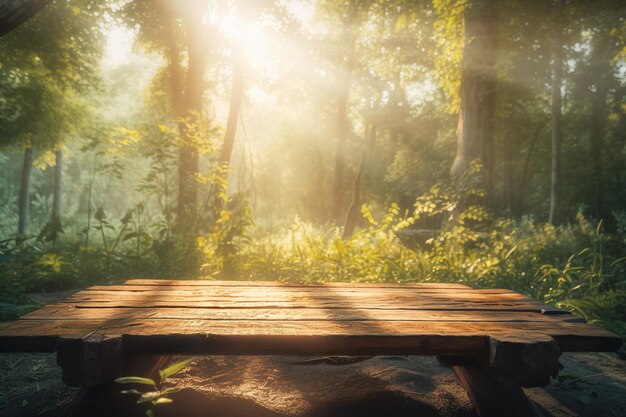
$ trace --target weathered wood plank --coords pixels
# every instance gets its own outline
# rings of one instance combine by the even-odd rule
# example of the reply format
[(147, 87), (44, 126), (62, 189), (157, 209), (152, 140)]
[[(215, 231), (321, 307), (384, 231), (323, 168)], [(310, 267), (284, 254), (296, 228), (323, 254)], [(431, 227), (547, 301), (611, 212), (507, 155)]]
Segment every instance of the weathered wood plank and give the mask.
[(570, 315), (544, 315), (537, 312), (516, 312), (504, 311), (494, 314), (490, 311), (412, 310), (404, 309), (374, 310), (351, 308), (326, 309), (322, 308), (292, 309), (278, 309), (264, 308), (254, 309), (246, 308), (218, 309), (208, 308), (204, 309), (174, 308), (122, 308), (82, 307), (78, 308), (73, 305), (63, 304), (51, 304), (26, 315), (22, 319), (39, 320), (86, 320), (115, 318), (154, 319), (166, 319), (170, 320), (187, 319), (220, 320), (340, 320), (344, 321), (353, 320), (431, 321), (460, 322), (484, 321), (491, 322), (525, 322), (530, 321), (549, 322), (558, 321), (585, 322)]
[[(14, 338), (27, 337), (37, 343), (50, 343), (50, 338), (92, 331), (112, 337), (118, 335), (156, 336), (166, 339), (168, 335), (173, 336), (180, 344), (185, 335), (208, 337), (217, 335), (225, 337), (251, 336), (269, 338), (280, 336), (291, 336), (295, 340), (301, 337), (301, 343), (307, 343), (307, 338), (314, 337), (336, 336), (347, 340), (361, 336), (375, 336), (379, 338), (383, 347), (391, 348), (405, 336), (420, 336), (426, 340), (450, 337), (457, 343), (459, 338), (479, 336), (522, 333), (526, 332), (546, 334), (555, 338), (563, 351), (589, 350), (594, 351), (614, 351), (621, 345), (621, 339), (608, 331), (581, 323), (557, 322), (552, 323), (536, 322), (446, 322), (368, 321), (269, 321), (263, 320), (247, 321), (225, 320), (158, 320), (112, 319), (108, 320), (57, 321), (53, 320), (20, 320), (0, 331), (0, 344), (3, 350), (8, 350)], [(460, 345), (454, 349), (456, 354), (461, 353), (464, 348)], [(343, 354), (357, 354), (350, 350)], [(282, 354), (299, 354), (286, 351)], [(358, 342), (354, 340), (356, 350)], [(416, 352), (413, 354), (428, 354)], [(180, 349), (187, 349), (181, 345)]]
[(87, 290), (69, 296), (66, 300), (101, 299), (150, 299), (163, 297), (179, 300), (185, 299), (194, 300), (218, 299), (223, 300), (244, 300), (248, 301), (265, 300), (270, 296), (274, 300), (309, 300), (314, 301), (320, 299), (344, 299), (355, 300), (374, 299), (384, 301), (390, 301), (406, 299), (421, 300), (475, 300), (494, 301), (519, 300), (532, 301), (529, 297), (512, 292), (502, 293), (455, 292), (415, 293), (410, 291), (393, 293), (385, 292), (373, 292), (369, 293), (351, 292), (318, 291), (310, 292), (274, 291), (260, 290), (251, 292), (233, 293), (221, 293), (182, 291), (171, 292), (167, 291), (121, 291)]
[(0, 330), (0, 337), (7, 337), (13, 335), (32, 335), (67, 334), (95, 332), (110, 334), (122, 334), (153, 333), (160, 334), (175, 333), (186, 334), (191, 333), (224, 334), (311, 335), (327, 335), (331, 334), (345, 336), (368, 334), (385, 335), (389, 336), (413, 334), (458, 334), (485, 335), (516, 332), (527, 333), (540, 333), (552, 335), (579, 335), (587, 337), (610, 336), (616, 338), (614, 334), (600, 328), (582, 323), (560, 321), (488, 322), (484, 321), (466, 322), (429, 321), (333, 320), (310, 320), (306, 321), (292, 320), (213, 320), (191, 319), (165, 320), (161, 319), (110, 318), (112, 319), (76, 320), (19, 320)]
[(91, 286), (82, 291), (112, 291), (135, 292), (163, 292), (175, 294), (180, 293), (216, 294), (228, 296), (254, 295), (260, 292), (276, 292), (309, 294), (314, 293), (334, 292), (338, 291), (342, 293), (385, 294), (410, 293), (421, 294), (451, 294), (465, 293), (488, 294), (518, 294), (511, 290), (505, 289), (474, 289), (467, 287), (459, 288), (455, 287), (451, 288), (426, 288), (420, 287), (416, 288), (395, 286), (391, 287), (353, 287), (299, 286), (269, 286), (241, 287), (223, 286), (165, 285), (111, 285), (109, 286)]
[(201, 308), (220, 308), (224, 309), (239, 308), (255, 308), (300, 309), (314, 308), (337, 309), (349, 307), (373, 310), (405, 309), (410, 310), (473, 311), (471, 310), (502, 311), (538, 312), (563, 313), (560, 309), (538, 303), (516, 301), (504, 302), (464, 301), (450, 301), (444, 302), (436, 300), (421, 301), (417, 300), (404, 300), (400, 302), (381, 302), (373, 300), (362, 304), (350, 303), (343, 300), (320, 300), (312, 303), (305, 300), (297, 302), (291, 301), (233, 301), (229, 300), (223, 301), (171, 300), (167, 298), (154, 300), (113, 300), (109, 299), (99, 300), (87, 300), (73, 301), (69, 300), (63, 303), (86, 308), (97, 307), (120, 308), (186, 308), (190, 309)]
[[(82, 335), (156, 337), (163, 344), (169, 335), (178, 343), (195, 343), (197, 338), (218, 336), (228, 346), (237, 346), (237, 340), (270, 340), (274, 338), (288, 338), (289, 344), (278, 348), (289, 351), (297, 339), (304, 344), (316, 337), (346, 339), (346, 346), (358, 342), (349, 339), (368, 337), (377, 339), (377, 349), (391, 349), (395, 343), (407, 350), (403, 337), (409, 337), (426, 344), (442, 338), (457, 338), (446, 343), (462, 343), (454, 350), (460, 355), (463, 351), (462, 337), (486, 337), (514, 332), (522, 334), (533, 332), (554, 337), (562, 350), (614, 350), (622, 343), (616, 335), (581, 323), (569, 315), (542, 316), (539, 312), (564, 313), (507, 290), (473, 290), (463, 286), (443, 284), (410, 284), (405, 286), (334, 284), (319, 284), (309, 285), (227, 281), (178, 281), (136, 280), (126, 286), (96, 287), (81, 292), (60, 303), (48, 306), (9, 326), (0, 326), (1, 350), (10, 350), (10, 345), (22, 349), (53, 348), (59, 337)], [(422, 344), (413, 351), (425, 353)], [(309, 346), (298, 349), (313, 349)]]
[[(184, 286), (170, 286), (168, 291), (123, 291), (119, 285), (114, 291), (109, 291), (104, 287), (88, 289), (68, 298), (65, 302), (87, 307), (112, 307), (131, 308), (135, 307), (212, 308), (286, 308), (293, 309), (323, 307), (329, 309), (341, 308), (346, 306), (363, 308), (363, 304), (376, 309), (385, 309), (397, 307), (408, 309), (470, 310), (474, 309), (512, 311), (528, 311), (547, 312), (553, 314), (568, 313), (554, 307), (535, 302), (527, 297), (507, 290), (495, 292), (485, 292), (473, 290), (457, 290), (446, 292), (439, 290), (435, 293), (414, 293), (409, 288), (402, 291), (375, 291), (343, 290), (339, 291), (322, 288), (302, 290), (293, 289), (285, 290), (278, 288), (230, 288), (215, 294), (203, 291), (196, 292)], [(479, 307), (475, 303), (483, 303)]]
[[(424, 304), (423, 307), (440, 309), (448, 299), (452, 300), (451, 309), (462, 310), (472, 309), (474, 307), (458, 304), (465, 299), (472, 301), (500, 299), (505, 300), (526, 301), (533, 306), (506, 303), (502, 305), (489, 304), (478, 308), (490, 310), (537, 311), (552, 314), (568, 313), (563, 310), (533, 301), (527, 297), (508, 290), (473, 290), (468, 287), (444, 284), (410, 284), (405, 286), (378, 284), (363, 288), (339, 285), (335, 288), (328, 284), (315, 284), (307, 285), (266, 282), (251, 282), (254, 286), (240, 285), (248, 282), (228, 281), (174, 281), (152, 280), (132, 280), (128, 282), (138, 284), (110, 287), (93, 287), (74, 296), (70, 301), (77, 302), (89, 299), (91, 301), (103, 301), (108, 297), (113, 297), (116, 301), (125, 300), (122, 304), (106, 302), (98, 305), (104, 307), (136, 307), (136, 304), (130, 304), (126, 301), (144, 297), (152, 299), (147, 303), (143, 299), (141, 304), (153, 307), (182, 307), (181, 302), (192, 308), (236, 308), (228, 303), (244, 299), (246, 303), (239, 306), (249, 308), (255, 307), (254, 301), (261, 298), (263, 302), (258, 307), (287, 308), (310, 308), (306, 303), (320, 303), (323, 308), (340, 308), (344, 305), (333, 305), (330, 301), (337, 300), (338, 295), (351, 301), (366, 298), (368, 303), (375, 297), (381, 297), (381, 301), (399, 303), (408, 297), (413, 298), (412, 304), (402, 303), (402, 308), (416, 308), (415, 301), (421, 299), (431, 301), (437, 304)], [(284, 305), (287, 300), (295, 300), (299, 302), (296, 306)], [(201, 304), (190, 304), (190, 299), (200, 299)], [(167, 302), (162, 301), (164, 295), (161, 291), (167, 292)], [(220, 298), (218, 303), (209, 305), (215, 298)], [(444, 291), (445, 287), (451, 287), (450, 291)], [(123, 288), (131, 288), (130, 292)], [(124, 295), (120, 297), (117, 291)], [(268, 305), (267, 300), (273, 300)], [(135, 287), (138, 291), (131, 290)]]
[(361, 356), (388, 355), (434, 355), (441, 351), (452, 356), (462, 351), (464, 355), (477, 356), (484, 354), (486, 341), (485, 336), (449, 335), (405, 335), (394, 340), (386, 336), (365, 334), (348, 337), (336, 335), (274, 335), (270, 336), (261, 334), (257, 335), (182, 334), (164, 335), (154, 334), (148, 335), (130, 334), (124, 336), (124, 345), (127, 352), (147, 352), (158, 355), (180, 353), (188, 355), (287, 355), (310, 356), (341, 355)]
[(351, 297), (331, 296), (309, 297), (283, 297), (279, 296), (272, 298), (267, 297), (249, 298), (204, 297), (200, 296), (190, 297), (154, 297), (126, 296), (114, 297), (106, 295), (71, 297), (59, 302), (66, 304), (85, 305), (102, 302), (119, 302), (135, 304), (159, 302), (157, 303), (171, 303), (175, 304), (188, 303), (192, 305), (199, 303), (214, 303), (229, 304), (235, 307), (239, 304), (243, 304), (247, 306), (262, 305), (269, 303), (281, 305), (289, 308), (289, 304), (302, 305), (313, 308), (322, 303), (341, 306), (352, 306), (356, 308), (366, 308), (371, 304), (391, 308), (398, 307), (419, 306), (423, 304), (437, 304), (443, 308), (460, 304), (489, 304), (516, 305), (520, 304), (538, 306), (534, 301), (521, 298), (496, 298), (486, 299), (468, 296), (451, 299), (434, 297), (374, 297)]
[(132, 279), (126, 281), (123, 285), (133, 285), (176, 286), (201, 286), (224, 287), (307, 287), (305, 288), (318, 287), (353, 288), (391, 288), (395, 287), (408, 288), (471, 288), (463, 284), (449, 283), (399, 283), (343, 282), (311, 283), (278, 282), (274, 281), (247, 281), (225, 280), (170, 280), (148, 279)]

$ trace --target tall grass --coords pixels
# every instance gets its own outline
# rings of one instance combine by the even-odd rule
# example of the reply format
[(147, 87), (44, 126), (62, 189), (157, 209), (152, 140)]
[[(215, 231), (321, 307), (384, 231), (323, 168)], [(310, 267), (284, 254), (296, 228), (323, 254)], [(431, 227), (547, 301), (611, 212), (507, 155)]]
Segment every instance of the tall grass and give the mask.
[(525, 218), (519, 221), (496, 220), (476, 231), (466, 224), (450, 223), (420, 247), (410, 250), (399, 241), (395, 233), (407, 225), (407, 218), (400, 215), (397, 205), (392, 205), (382, 218), (375, 219), (367, 207), (362, 210), (367, 224), (348, 239), (342, 241), (340, 228), (319, 228), (298, 219), (282, 227), (254, 228), (239, 251), (224, 262), (218, 261), (209, 244), (203, 247), (205, 260), (202, 271), (204, 276), (234, 279), (310, 282), (449, 282), (462, 283), (478, 288), (508, 288), (542, 301), (554, 303), (593, 322), (597, 322), (622, 334), (626, 334), (626, 245), (626, 229), (619, 221), (616, 233), (605, 233), (602, 221), (594, 223), (579, 213), (576, 223), (557, 227)]

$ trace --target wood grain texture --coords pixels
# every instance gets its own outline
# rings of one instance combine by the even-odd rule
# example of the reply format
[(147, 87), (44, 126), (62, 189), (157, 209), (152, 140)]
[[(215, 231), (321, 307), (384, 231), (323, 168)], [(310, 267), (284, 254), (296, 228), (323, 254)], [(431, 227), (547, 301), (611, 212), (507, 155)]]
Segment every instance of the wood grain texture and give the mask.
[(517, 335), (528, 335), (529, 346), (545, 336), (555, 340), (561, 351), (574, 350), (611, 351), (618, 348), (622, 341), (612, 333), (584, 323), (563, 311), (537, 302), (509, 290), (474, 290), (463, 285), (430, 283), (398, 285), (329, 283), (308, 285), (241, 281), (180, 281), (130, 280), (125, 285), (91, 287), (55, 304), (46, 306), (12, 323), (0, 325), (0, 351), (52, 351), (65, 339), (104, 337), (123, 339), (123, 350), (140, 351), (144, 349), (165, 353), (245, 354), (392, 354), (467, 355), (488, 354), (492, 340), (510, 340)]
[(329, 309), (316, 307), (287, 309), (283, 308), (230, 308), (226, 309), (214, 308), (137, 307), (115, 308), (58, 303), (49, 305), (26, 315), (22, 319), (37, 320), (87, 320), (121, 318), (178, 320), (183, 319), (222, 320), (300, 320), (307, 321), (311, 320), (370, 321), (432, 321), (455, 322), (481, 321), (486, 322), (523, 322), (534, 321), (550, 323), (556, 321), (577, 322), (585, 321), (568, 314), (552, 316), (524, 311), (499, 311), (496, 315), (492, 311), (478, 310), (463, 311), (455, 310), (421, 309), (398, 309), (376, 310), (342, 307), (344, 308)]
[(148, 279), (133, 279), (125, 282), (124, 285), (139, 285), (143, 286), (147, 285), (160, 286), (187, 286), (234, 287), (290, 287), (307, 288), (324, 287), (347, 288), (441, 288), (445, 289), (460, 288), (467, 289), (471, 287), (462, 284), (448, 283), (399, 283), (343, 282), (311, 283), (302, 283), (267, 281), (207, 280), (170, 280)]

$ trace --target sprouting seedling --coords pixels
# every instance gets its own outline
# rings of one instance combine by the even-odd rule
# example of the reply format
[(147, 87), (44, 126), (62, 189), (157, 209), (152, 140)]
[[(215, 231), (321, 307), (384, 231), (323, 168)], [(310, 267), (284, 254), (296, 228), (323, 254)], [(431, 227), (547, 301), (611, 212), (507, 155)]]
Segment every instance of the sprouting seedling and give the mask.
[[(165, 381), (171, 376), (179, 372), (192, 362), (194, 358), (190, 358), (176, 363), (166, 368), (159, 370), (159, 383), (157, 384), (155, 380), (151, 378), (136, 376), (128, 376), (115, 379), (115, 382), (121, 384), (135, 384), (149, 386), (151, 390), (142, 392), (136, 389), (130, 389), (119, 391), (123, 394), (131, 394), (138, 395), (137, 404), (147, 403), (150, 402), (152, 406), (174, 402), (167, 395), (180, 391), (182, 387), (164, 387)], [(149, 408), (146, 412), (147, 417), (154, 417), (154, 412), (153, 408)]]

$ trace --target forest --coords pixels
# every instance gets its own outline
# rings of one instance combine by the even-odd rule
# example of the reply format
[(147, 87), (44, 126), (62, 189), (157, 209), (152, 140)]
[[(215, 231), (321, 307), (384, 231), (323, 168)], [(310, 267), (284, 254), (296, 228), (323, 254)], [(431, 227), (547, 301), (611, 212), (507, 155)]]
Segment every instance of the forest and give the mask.
[(25, 22), (0, 37), (0, 320), (10, 320), (37, 307), (30, 294), (117, 283), (132, 278), (183, 278), (335, 282), (451, 282), (479, 288), (507, 288), (566, 309), (622, 335), (626, 335), (626, 6), (623, 1), (563, 0), (538, 1), (512, 0), (274, 0), (172, 1), (140, 0), (54, 0)]

